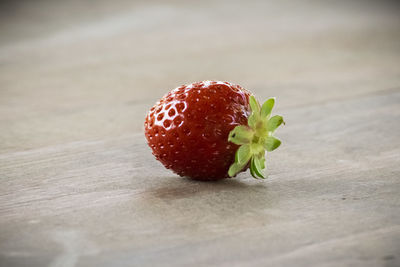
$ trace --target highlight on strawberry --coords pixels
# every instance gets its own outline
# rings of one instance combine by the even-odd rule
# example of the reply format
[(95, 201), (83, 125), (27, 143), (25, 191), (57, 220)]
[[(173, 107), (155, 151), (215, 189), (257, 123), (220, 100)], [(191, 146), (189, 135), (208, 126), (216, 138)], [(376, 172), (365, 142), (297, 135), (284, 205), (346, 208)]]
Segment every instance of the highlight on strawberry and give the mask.
[(234, 177), (239, 173), (250, 169), (251, 175), (255, 178), (265, 178), (266, 161), (265, 154), (274, 150), (280, 146), (281, 141), (274, 136), (274, 132), (284, 121), (280, 115), (271, 116), (271, 111), (275, 104), (275, 98), (270, 98), (261, 105), (250, 92), (238, 85), (220, 81), (204, 81), (181, 86), (174, 89), (167, 94), (151, 108), (145, 119), (145, 136), (154, 156), (167, 168), (181, 176), (199, 180), (217, 180), (230, 177)]

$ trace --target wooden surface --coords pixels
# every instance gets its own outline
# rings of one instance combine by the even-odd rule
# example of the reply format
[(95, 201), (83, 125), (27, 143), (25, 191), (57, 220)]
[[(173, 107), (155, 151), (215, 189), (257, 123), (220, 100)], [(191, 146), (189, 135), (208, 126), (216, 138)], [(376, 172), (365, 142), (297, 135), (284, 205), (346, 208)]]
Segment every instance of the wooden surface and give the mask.
[[(133, 2), (129, 1), (2, 1), (0, 11), (0, 266), (7, 266), (287, 266), (400, 266), (400, 27), (399, 8), (391, 2), (369, 3), (364, 2), (260, 1)], [(215, 183), (198, 182), (180, 178), (165, 169), (153, 158), (143, 136), (143, 120), (148, 109), (167, 91), (181, 84), (207, 79), (226, 80), (237, 83), (254, 92), (260, 98), (277, 96), (277, 113), (282, 114), (287, 123), (277, 134), (284, 144), (268, 158), (269, 179), (264, 181), (253, 180), (248, 174)]]

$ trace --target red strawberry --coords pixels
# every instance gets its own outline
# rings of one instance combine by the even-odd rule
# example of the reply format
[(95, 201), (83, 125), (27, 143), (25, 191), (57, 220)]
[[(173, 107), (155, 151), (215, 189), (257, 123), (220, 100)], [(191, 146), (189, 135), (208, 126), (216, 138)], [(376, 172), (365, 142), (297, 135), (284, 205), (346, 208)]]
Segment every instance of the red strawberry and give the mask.
[(171, 169), (180, 176), (187, 176), (194, 179), (203, 180), (216, 180), (234, 176), (250, 167), (251, 174), (256, 178), (264, 178), (262, 171), (265, 167), (265, 150), (272, 151), (280, 145), (280, 141), (272, 136), (273, 131), (284, 121), (281, 116), (269, 117), (275, 100), (271, 98), (261, 107), (254, 97), (250, 92), (237, 85), (226, 82), (205, 81), (188, 85), (184, 85), (173, 90), (163, 97), (150, 111), (145, 120), (145, 134), (149, 145), (152, 149), (155, 156), (166, 168)]

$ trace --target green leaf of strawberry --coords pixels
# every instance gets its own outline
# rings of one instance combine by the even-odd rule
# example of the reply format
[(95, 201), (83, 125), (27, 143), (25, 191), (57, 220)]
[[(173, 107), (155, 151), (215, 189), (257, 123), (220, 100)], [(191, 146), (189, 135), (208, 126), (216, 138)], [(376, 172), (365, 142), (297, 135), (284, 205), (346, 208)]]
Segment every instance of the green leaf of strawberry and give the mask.
[(275, 103), (275, 98), (271, 98), (267, 100), (263, 105), (261, 111), (261, 115), (263, 118), (267, 118), (270, 114)]
[(272, 109), (275, 103), (275, 98), (271, 98), (264, 102), (262, 106), (257, 101), (254, 96), (250, 96), (249, 101), (251, 112), (247, 122), (248, 125), (240, 125), (234, 128), (230, 133), (228, 139), (231, 142), (240, 146), (236, 153), (235, 161), (231, 166), (228, 172), (228, 176), (234, 176), (245, 168), (245, 166), (250, 165), (250, 172), (253, 177), (257, 179), (260, 178), (265, 179), (265, 151), (272, 151), (280, 147), (281, 141), (273, 136), (274, 131), (284, 122), (282, 116), (277, 115), (270, 117)]
[(265, 174), (264, 176), (261, 160), (262, 162), (262, 158), (258, 156), (254, 157), (253, 158), (254, 165), (250, 167), (254, 168), (254, 171), (256, 175), (260, 178), (265, 179)]
[(237, 160), (239, 164), (246, 164), (250, 159), (252, 155), (251, 153), (251, 149), (249, 144), (247, 144), (240, 146), (240, 147), (237, 151)]
[(267, 127), (268, 131), (272, 132), (276, 130), (283, 122), (284, 124), (283, 118), (281, 116), (277, 115), (275, 116), (273, 116), (268, 122)]
[(235, 144), (240, 145), (246, 144), (250, 144), (254, 134), (252, 130), (248, 127), (243, 125), (242, 125), (235, 127), (230, 133), (228, 138), (228, 142), (229, 141)]
[(272, 151), (276, 149), (280, 146), (281, 142), (280, 140), (272, 136), (268, 136), (264, 142), (263, 142), (265, 150), (269, 151), (268, 152)]

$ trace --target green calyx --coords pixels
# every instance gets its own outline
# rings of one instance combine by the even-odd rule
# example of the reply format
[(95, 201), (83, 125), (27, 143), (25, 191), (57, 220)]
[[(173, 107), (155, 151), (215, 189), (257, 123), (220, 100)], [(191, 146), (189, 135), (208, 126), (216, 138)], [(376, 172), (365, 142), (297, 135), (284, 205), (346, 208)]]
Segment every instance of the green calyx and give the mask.
[(265, 165), (265, 151), (271, 152), (280, 146), (281, 141), (273, 136), (274, 131), (284, 122), (282, 116), (276, 115), (271, 117), (271, 112), (275, 102), (275, 98), (270, 98), (261, 106), (255, 98), (254, 96), (250, 96), (249, 101), (251, 110), (251, 114), (248, 119), (248, 125), (240, 125), (234, 128), (230, 133), (228, 139), (231, 142), (240, 146), (235, 155), (235, 161), (229, 168), (228, 174), (231, 178), (241, 171), (249, 164), (251, 175), (256, 179), (260, 178), (265, 179), (266, 177), (264, 173)]

